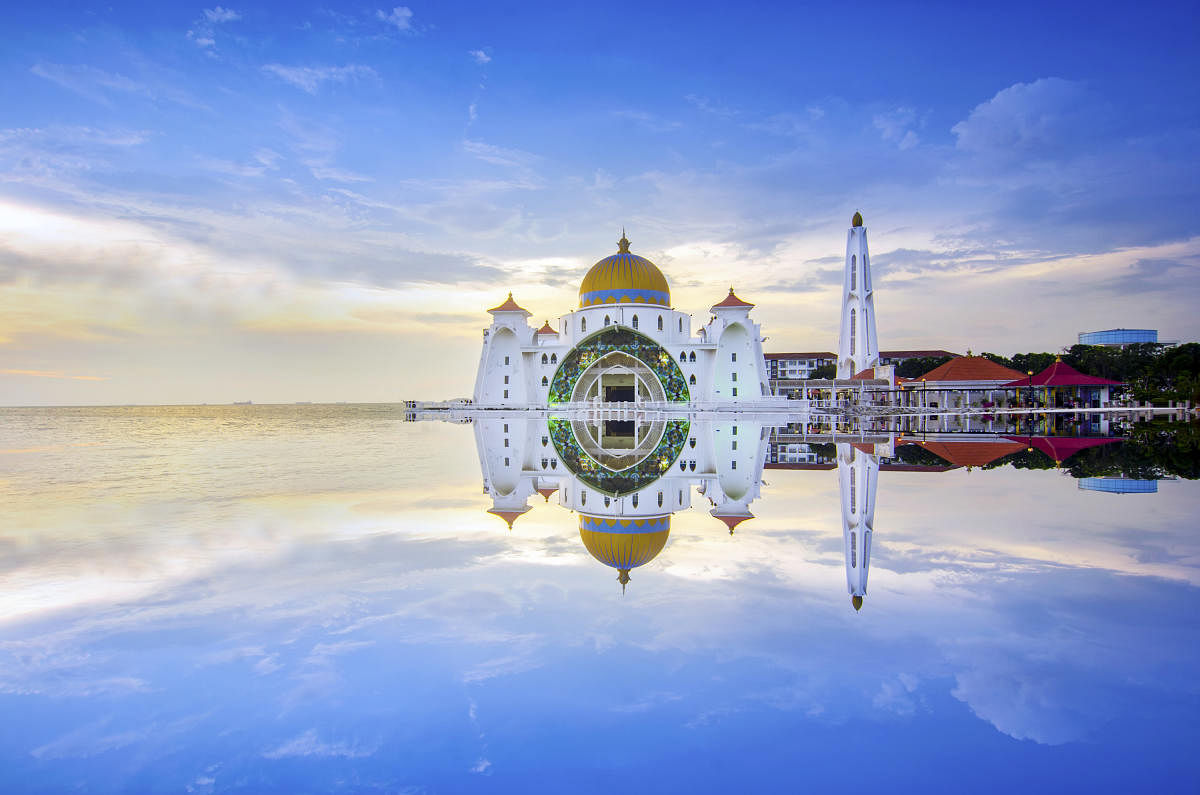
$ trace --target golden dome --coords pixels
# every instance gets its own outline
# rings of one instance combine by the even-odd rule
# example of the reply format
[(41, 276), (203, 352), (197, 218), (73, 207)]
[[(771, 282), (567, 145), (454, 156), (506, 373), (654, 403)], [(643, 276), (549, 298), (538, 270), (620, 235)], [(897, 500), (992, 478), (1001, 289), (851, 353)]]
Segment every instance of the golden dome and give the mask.
[(664, 548), (669, 535), (670, 525), (670, 516), (628, 519), (580, 515), (580, 535), (585, 547), (594, 558), (604, 564), (627, 573), (629, 569), (641, 566), (653, 560)]
[(618, 252), (595, 263), (583, 279), (579, 292), (581, 308), (595, 305), (625, 303), (670, 306), (669, 286), (663, 274), (653, 262), (629, 252), (629, 242), (622, 233)]
[(852, 227), (863, 227), (863, 218), (860, 212), (856, 211), (852, 218)]

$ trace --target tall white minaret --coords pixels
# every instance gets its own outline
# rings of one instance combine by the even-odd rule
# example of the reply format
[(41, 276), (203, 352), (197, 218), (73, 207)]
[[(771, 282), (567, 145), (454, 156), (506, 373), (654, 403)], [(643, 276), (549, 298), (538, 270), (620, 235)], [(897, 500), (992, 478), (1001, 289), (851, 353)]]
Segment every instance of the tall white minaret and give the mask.
[(857, 210), (852, 219), (852, 225), (848, 232), (845, 263), (842, 308), (836, 378), (841, 379), (850, 378), (864, 369), (879, 365), (879, 356), (866, 232), (861, 214)]
[(864, 452), (847, 443), (838, 442), (836, 447), (845, 553), (845, 561), (848, 589), (854, 609), (859, 611), (866, 591), (874, 516), (876, 487), (879, 470), (879, 455)]

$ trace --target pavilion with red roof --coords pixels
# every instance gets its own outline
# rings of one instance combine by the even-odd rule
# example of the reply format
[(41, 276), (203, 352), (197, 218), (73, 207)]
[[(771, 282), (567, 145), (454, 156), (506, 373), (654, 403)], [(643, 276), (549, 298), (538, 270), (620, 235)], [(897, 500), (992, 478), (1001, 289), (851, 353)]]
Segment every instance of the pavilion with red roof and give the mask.
[(909, 395), (908, 405), (918, 405), (930, 408), (945, 408), (960, 409), (972, 406), (987, 407), (997, 404), (1008, 396), (1009, 382), (1025, 377), (1023, 373), (999, 364), (984, 356), (971, 356), (956, 357), (928, 372), (919, 378), (897, 384)]
[(1100, 408), (1108, 403), (1111, 386), (1122, 386), (1122, 382), (1095, 376), (1085, 375), (1066, 363), (1058, 356), (1052, 364), (1037, 374), (1016, 379), (1005, 385), (1009, 389), (1033, 389), (1040, 390), (1043, 403), (1050, 406), (1071, 408), (1076, 407)]

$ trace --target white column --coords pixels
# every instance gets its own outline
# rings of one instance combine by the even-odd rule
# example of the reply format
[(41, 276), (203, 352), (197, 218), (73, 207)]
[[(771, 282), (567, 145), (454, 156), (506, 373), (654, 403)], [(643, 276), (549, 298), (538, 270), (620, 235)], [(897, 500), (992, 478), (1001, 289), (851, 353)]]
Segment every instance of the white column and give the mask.
[(880, 364), (874, 312), (873, 296), (866, 231), (860, 214), (856, 212), (847, 236), (838, 360), (836, 376), (841, 379), (849, 378), (862, 370)]

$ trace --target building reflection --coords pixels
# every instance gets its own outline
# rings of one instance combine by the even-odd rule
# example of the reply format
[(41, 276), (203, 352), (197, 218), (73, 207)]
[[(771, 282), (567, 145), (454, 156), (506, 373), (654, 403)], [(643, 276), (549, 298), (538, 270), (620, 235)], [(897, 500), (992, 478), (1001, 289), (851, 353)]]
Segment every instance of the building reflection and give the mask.
[(787, 417), (749, 414), (671, 416), (629, 409), (603, 409), (562, 415), (533, 412), (480, 412), (461, 418), (473, 425), (485, 492), (493, 500), (488, 512), (502, 519), (510, 529), (526, 513), (535, 494), (578, 515), (579, 540), (595, 560), (614, 569), (623, 593), (634, 570), (653, 561), (668, 544), (673, 513), (691, 509), (696, 495), (708, 503), (702, 507), (732, 535), (742, 523), (754, 518), (751, 506), (761, 495), (764, 469), (837, 470), (847, 589), (853, 609), (860, 610), (867, 592), (874, 530), (877, 484), (881, 471), (939, 473), (958, 468), (986, 468), (1038, 456), (1051, 468), (1083, 449), (1119, 440), (988, 434), (924, 433), (917, 437), (889, 431), (790, 423)]

